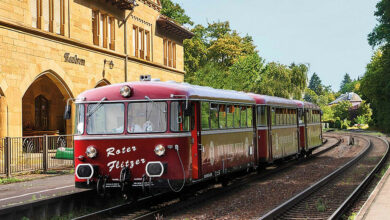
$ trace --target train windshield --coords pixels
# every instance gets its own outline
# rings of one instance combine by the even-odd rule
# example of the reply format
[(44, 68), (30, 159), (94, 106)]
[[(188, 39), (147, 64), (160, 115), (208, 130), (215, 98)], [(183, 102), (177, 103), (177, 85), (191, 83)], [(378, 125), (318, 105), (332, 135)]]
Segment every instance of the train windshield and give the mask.
[(75, 129), (74, 133), (77, 134), (83, 134), (84, 130), (84, 104), (77, 104), (76, 106), (76, 110), (75, 125), (76, 125), (74, 129)]
[(92, 104), (88, 105), (87, 114), (87, 134), (120, 134), (124, 132), (124, 104), (116, 103), (103, 104)]
[(152, 101), (150, 102), (134, 103), (130, 103), (128, 107), (128, 133), (148, 133), (161, 132), (165, 132), (167, 128), (167, 102), (156, 102)]

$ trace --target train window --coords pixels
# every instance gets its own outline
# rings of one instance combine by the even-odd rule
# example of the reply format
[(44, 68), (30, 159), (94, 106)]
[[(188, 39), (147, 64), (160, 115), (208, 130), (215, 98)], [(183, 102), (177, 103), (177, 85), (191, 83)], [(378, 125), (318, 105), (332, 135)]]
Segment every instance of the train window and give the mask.
[(234, 106), (234, 114), (233, 112), (234, 116), (234, 128), (239, 128), (240, 126), (240, 107), (238, 106)]
[(272, 108), (271, 117), (272, 125), (276, 125), (276, 109), (274, 108)]
[(267, 126), (267, 110), (266, 106), (258, 106), (257, 109), (257, 125), (260, 126)]
[(299, 109), (299, 116), (298, 114), (299, 120), (299, 124), (303, 124), (304, 122), (304, 116), (303, 109)]
[(227, 127), (229, 128), (233, 128), (234, 112), (235, 108), (231, 105), (228, 105), (227, 108), (227, 112), (226, 110), (227, 116)]
[(201, 102), (201, 126), (202, 130), (206, 130), (210, 129), (209, 119), (210, 115), (210, 106), (209, 102)]
[(219, 128), (218, 121), (218, 110), (219, 112), (218, 104), (212, 103), (210, 105), (210, 121), (211, 129), (217, 129)]
[(170, 126), (172, 131), (189, 131), (190, 129), (190, 116), (184, 114), (185, 110), (186, 104), (185, 102), (178, 102), (176, 101), (171, 103), (171, 107), (170, 111), (171, 113), (170, 122)]
[(226, 128), (226, 105), (219, 104), (219, 128), (223, 129)]
[(296, 124), (297, 122), (297, 111), (295, 108), (293, 111), (293, 116), (292, 114), (293, 118), (293, 122), (291, 123)]
[(74, 133), (77, 134), (83, 134), (84, 132), (84, 114), (85, 116), (84, 104), (78, 104), (76, 105), (76, 109), (75, 126), (76, 124)]
[(252, 127), (252, 121), (253, 117), (252, 112), (252, 107), (248, 106), (247, 109), (247, 123), (248, 127)]
[(148, 102), (144, 103), (130, 103), (128, 107), (128, 133), (143, 133), (162, 132), (166, 132), (167, 122), (167, 103), (163, 102)]
[(88, 105), (87, 118), (87, 134), (119, 134), (124, 132), (124, 104), (113, 104), (92, 104)]
[(247, 127), (247, 107), (245, 106), (240, 106), (241, 112), (241, 127)]

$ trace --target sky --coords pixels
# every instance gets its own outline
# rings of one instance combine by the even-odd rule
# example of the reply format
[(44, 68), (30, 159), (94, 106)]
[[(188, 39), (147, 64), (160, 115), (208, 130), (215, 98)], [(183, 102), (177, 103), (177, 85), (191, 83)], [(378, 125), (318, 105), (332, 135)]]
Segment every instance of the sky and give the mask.
[(374, 50), (368, 45), (367, 36), (378, 23), (374, 15), (376, 3), (380, 0), (242, 0), (238, 1), (228, 0), (172, 0), (182, 6), (195, 24), (205, 25), (214, 21), (229, 21), (232, 28), (238, 31), (243, 36), (247, 34), (252, 36), (261, 57), (265, 58), (266, 62), (276, 61), (288, 65), (292, 62), (310, 64), (309, 79), (314, 71), (318, 74), (324, 85), (331, 85), (334, 91), (338, 91), (344, 74), (349, 73), (352, 79), (364, 75), (366, 65), (370, 62)]

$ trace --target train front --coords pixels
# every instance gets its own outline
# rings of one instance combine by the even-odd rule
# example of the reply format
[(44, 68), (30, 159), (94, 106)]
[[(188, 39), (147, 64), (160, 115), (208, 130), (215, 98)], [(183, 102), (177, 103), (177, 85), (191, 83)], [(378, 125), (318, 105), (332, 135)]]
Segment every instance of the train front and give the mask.
[(75, 123), (75, 181), (76, 187), (89, 188), (96, 188), (99, 193), (104, 193), (110, 188), (116, 188), (126, 192), (137, 189), (148, 190), (158, 188), (163, 188), (178, 191), (182, 189), (190, 174), (190, 145), (191, 135), (189, 128), (188, 100), (167, 98), (176, 96), (176, 90), (162, 83), (140, 82), (113, 85), (87, 91), (81, 94), (76, 100)]

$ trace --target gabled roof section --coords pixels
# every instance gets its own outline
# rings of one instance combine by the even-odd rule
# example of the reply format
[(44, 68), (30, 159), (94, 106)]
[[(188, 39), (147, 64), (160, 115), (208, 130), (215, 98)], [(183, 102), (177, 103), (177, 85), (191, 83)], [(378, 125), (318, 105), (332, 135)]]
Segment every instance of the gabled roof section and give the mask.
[(132, 10), (136, 5), (136, 1), (134, 0), (106, 0), (106, 2), (110, 2), (111, 4), (116, 6), (117, 7), (122, 10)]
[(336, 104), (342, 101), (357, 102), (362, 102), (362, 100), (359, 95), (353, 92), (348, 92), (350, 93), (345, 93), (339, 96), (337, 99), (330, 103), (328, 104), (331, 105)]
[(189, 39), (193, 37), (195, 35), (191, 32), (185, 27), (177, 23), (173, 20), (161, 14), (157, 20), (157, 25), (161, 31), (165, 33), (169, 33), (173, 35), (178, 36), (183, 39)]
[(139, 1), (144, 3), (146, 5), (154, 9), (159, 12), (160, 12), (162, 7), (160, 1), (161, 0), (139, 0)]

